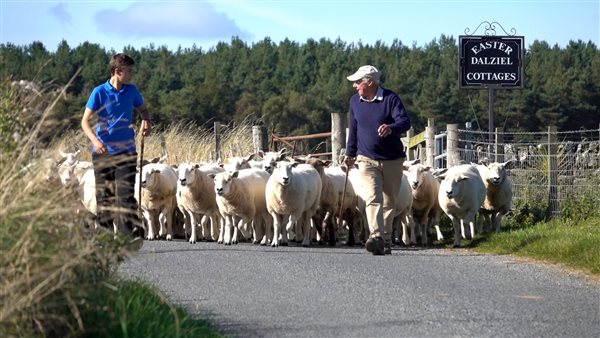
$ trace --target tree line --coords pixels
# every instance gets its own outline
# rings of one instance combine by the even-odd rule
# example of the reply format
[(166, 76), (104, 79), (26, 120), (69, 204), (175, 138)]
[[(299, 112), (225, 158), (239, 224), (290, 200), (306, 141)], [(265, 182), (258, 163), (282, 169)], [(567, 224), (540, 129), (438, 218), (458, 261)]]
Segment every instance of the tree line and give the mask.
[[(475, 129), (488, 130), (488, 91), (479, 89), (460, 89), (458, 83), (458, 42), (454, 37), (442, 35), (423, 46), (407, 46), (398, 39), (388, 45), (380, 41), (374, 44), (348, 43), (341, 40), (309, 39), (303, 43), (287, 40), (275, 43), (269, 38), (250, 44), (234, 36), (229, 42), (221, 42), (207, 51), (197, 47), (172, 49), (151, 45), (138, 50), (130, 46), (122, 50), (136, 60), (134, 83), (139, 87), (158, 127), (185, 120), (207, 127), (213, 122), (262, 124), (270, 130), (283, 135), (296, 135), (322, 132), (330, 130), (330, 112), (348, 112), (348, 99), (355, 92), (346, 77), (363, 64), (372, 64), (382, 71), (382, 85), (400, 94), (417, 132), (423, 131), (429, 117), (440, 124), (473, 122)], [(572, 41), (564, 48), (536, 40), (526, 48), (524, 60), (524, 89), (495, 90), (495, 125), (507, 131), (542, 131), (549, 125), (555, 125), (561, 130), (596, 129), (600, 122), (600, 52), (593, 42)], [(0, 79), (33, 81), (46, 90), (65, 85), (76, 72), (80, 71), (63, 98), (54, 108), (54, 114), (65, 122), (64, 130), (78, 128), (86, 100), (93, 87), (107, 80), (109, 57), (115, 53), (89, 41), (72, 48), (64, 39), (52, 53), (38, 40), (24, 47), (8, 43), (0, 44)]]

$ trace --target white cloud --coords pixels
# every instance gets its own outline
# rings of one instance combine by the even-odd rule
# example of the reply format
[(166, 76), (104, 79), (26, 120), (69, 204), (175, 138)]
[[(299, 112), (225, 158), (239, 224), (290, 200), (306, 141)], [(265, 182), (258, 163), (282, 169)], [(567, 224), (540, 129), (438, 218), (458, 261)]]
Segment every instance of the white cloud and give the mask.
[(225, 14), (216, 12), (211, 3), (201, 2), (167, 2), (153, 3), (135, 3), (123, 10), (102, 10), (96, 13), (95, 20), (99, 30), (112, 35), (118, 35), (124, 37), (139, 37), (143, 38), (162, 37), (191, 38), (200, 39), (229, 38), (234, 35), (245, 39), (248, 34), (240, 29), (233, 20), (229, 19)]
[(63, 24), (70, 24), (72, 20), (71, 16), (67, 9), (67, 5), (64, 3), (58, 3), (58, 4), (50, 8), (49, 7), (49, 12), (55, 17)]

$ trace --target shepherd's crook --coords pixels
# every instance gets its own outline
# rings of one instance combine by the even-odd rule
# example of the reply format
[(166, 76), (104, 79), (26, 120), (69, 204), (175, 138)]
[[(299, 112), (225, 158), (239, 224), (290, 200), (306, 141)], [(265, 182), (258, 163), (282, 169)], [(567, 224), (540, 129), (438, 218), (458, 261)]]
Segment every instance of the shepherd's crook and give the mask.
[(143, 166), (144, 144), (144, 139), (143, 120), (142, 122), (142, 126), (140, 129), (140, 134), (141, 138), (140, 143), (140, 149), (139, 170), (138, 193), (138, 216), (140, 224), (140, 228), (142, 228), (143, 223), (142, 212), (142, 193), (141, 195), (142, 187), (142, 178)]
[[(339, 213), (338, 218), (338, 225), (337, 230), (341, 229), (343, 222), (342, 217), (344, 202), (344, 200), (346, 193), (348, 178), (350, 168), (346, 167), (345, 173), (345, 177), (343, 189), (343, 192), (341, 200)], [(348, 229), (351, 231), (354, 229)], [(330, 238), (330, 244), (332, 240)]]

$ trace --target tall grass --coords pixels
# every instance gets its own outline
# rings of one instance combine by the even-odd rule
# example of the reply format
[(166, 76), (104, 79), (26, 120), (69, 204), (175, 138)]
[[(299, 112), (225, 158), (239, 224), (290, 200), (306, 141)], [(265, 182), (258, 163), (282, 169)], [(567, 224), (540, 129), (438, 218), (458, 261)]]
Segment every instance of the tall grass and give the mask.
[[(56, 158), (59, 150), (70, 151), (82, 149), (85, 157), (90, 158), (89, 144), (81, 132), (76, 131), (65, 134), (64, 138), (40, 142), (40, 136), (53, 114), (53, 108), (60, 98), (62, 93), (29, 93), (17, 92), (6, 81), (1, 84), (0, 129), (1, 133), (0, 184), (2, 188), (0, 195), (0, 332), (2, 337), (76, 337), (80, 336), (117, 337), (146, 337), (150, 336), (177, 337), (220, 336), (207, 322), (198, 320), (173, 305), (159, 292), (146, 284), (134, 281), (121, 281), (115, 272), (118, 263), (129, 255), (125, 239), (120, 237), (115, 239), (111, 233), (101, 232), (92, 237), (84, 224), (84, 215), (77, 212), (81, 205), (73, 191), (63, 188), (57, 180), (47, 180), (46, 158)], [(31, 102), (35, 102), (35, 108), (43, 112), (36, 119), (22, 123), (15, 116), (30, 109)], [(13, 137), (18, 130), (24, 138)], [(173, 143), (173, 153), (177, 153), (178, 145)], [(154, 151), (152, 141), (148, 150)]]

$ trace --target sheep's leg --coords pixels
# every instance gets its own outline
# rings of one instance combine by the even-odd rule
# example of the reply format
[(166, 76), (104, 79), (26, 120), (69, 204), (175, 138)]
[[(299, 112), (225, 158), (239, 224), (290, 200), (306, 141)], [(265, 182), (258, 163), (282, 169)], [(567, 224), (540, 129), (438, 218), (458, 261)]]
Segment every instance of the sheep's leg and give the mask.
[(233, 221), (233, 216), (229, 215), (224, 216), (224, 235), (223, 240), (225, 245), (231, 245), (232, 241), (231, 237), (232, 235)]
[(207, 222), (206, 223), (208, 227), (208, 222), (210, 219), (210, 234), (206, 237), (207, 241), (211, 242), (212, 241), (216, 241), (220, 239), (220, 243), (222, 243), (221, 231), (220, 220), (221, 219), (217, 213), (213, 213), (209, 216), (205, 215), (203, 219), (203, 222)]
[(492, 214), (492, 222), (494, 225), (494, 229), (496, 232), (500, 232), (501, 222), (502, 218), (504, 214), (503, 211), (500, 211), (496, 214)]
[[(191, 244), (195, 244), (197, 240), (197, 225), (196, 227), (197, 221), (197, 217), (198, 215), (192, 212), (189, 212), (187, 217), (186, 218), (186, 225), (190, 227), (188, 228), (191, 229), (191, 234), (189, 239), (189, 243)], [(187, 229), (186, 232), (187, 234)]]
[(167, 208), (165, 212), (166, 224), (166, 239), (167, 241), (171, 241), (173, 236), (173, 223), (174, 209), (172, 208)]
[(475, 214), (471, 213), (467, 213), (467, 214), (464, 220), (466, 224), (466, 222), (468, 222), (469, 228), (468, 227), (469, 232), (467, 234), (467, 238), (468, 240), (472, 240), (475, 236), (476, 232), (475, 227), (476, 227), (475, 222)]
[(274, 212), (272, 213), (271, 213), (273, 220), (273, 234), (271, 246), (274, 247), (278, 247), (279, 245), (279, 238), (280, 236), (282, 231), (281, 227), (283, 223), (283, 216), (278, 215), (278, 214)]
[[(420, 229), (415, 222), (410, 220), (408, 211), (405, 215), (401, 216), (400, 220), (402, 224), (403, 229), (408, 228), (410, 229), (410, 244), (412, 245), (416, 245), (419, 237), (417, 233), (421, 231)], [(423, 238), (421, 233), (421, 240)]]
[[(245, 240), (252, 237), (251, 230), (251, 225), (252, 219), (245, 219), (240, 217), (238, 222), (237, 220), (237, 225), (236, 227), (238, 232), (244, 239)], [(236, 240), (234, 244), (237, 244), (239, 239), (236, 235), (235, 237), (235, 241)]]
[(463, 228), (462, 224), (462, 220), (460, 220), (454, 217), (450, 217), (453, 224), (455, 240), (454, 243), (454, 247), (458, 249), (461, 245), (461, 233)]
[(262, 217), (264, 224), (264, 232), (260, 245), (266, 245), (268, 244), (269, 240), (273, 238), (273, 221), (272, 217), (268, 214), (264, 214)]
[[(305, 240), (304, 239), (304, 237), (302, 233), (303, 231), (303, 225), (298, 222), (301, 221), (302, 214), (291, 214), (288, 219), (288, 222), (286, 226), (285, 231), (290, 231), (290, 229), (295, 229), (296, 231), (295, 236), (295, 240), (296, 242)], [(286, 238), (282, 240), (282, 245), (287, 245), (287, 236), (285, 236)]]
[(442, 241), (444, 238), (439, 225), (439, 220), (434, 217), (430, 217), (429, 220), (430, 228), (432, 224), (436, 231), (437, 239), (438, 241)]
[(224, 244), (225, 230), (225, 217), (219, 217), (218, 222), (219, 220), (220, 225), (219, 229), (219, 236), (217, 242), (219, 244)]
[(308, 247), (310, 246), (311, 238), (310, 234), (311, 232), (311, 217), (310, 215), (306, 210), (301, 217), (303, 218), (303, 228), (304, 238), (302, 242), (302, 246), (304, 247)]
[(156, 236), (155, 234), (156, 228), (156, 223), (158, 223), (158, 212), (153, 210), (154, 211), (144, 211), (144, 217), (146, 218), (148, 223), (148, 227), (147, 240), (154, 240)]

